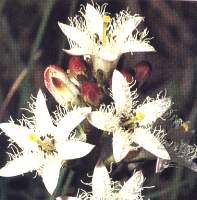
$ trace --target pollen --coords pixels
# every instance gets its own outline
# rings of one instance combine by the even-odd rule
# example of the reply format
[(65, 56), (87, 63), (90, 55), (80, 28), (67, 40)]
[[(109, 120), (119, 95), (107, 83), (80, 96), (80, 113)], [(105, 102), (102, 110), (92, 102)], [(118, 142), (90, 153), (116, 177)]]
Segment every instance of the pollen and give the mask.
[(107, 36), (106, 31), (107, 33), (107, 27), (110, 21), (110, 16), (104, 15), (103, 18), (103, 34), (102, 43), (104, 47), (106, 44), (106, 40)]
[(28, 136), (28, 140), (32, 141), (30, 142), (38, 143), (39, 139), (39, 138), (36, 133), (30, 133)]
[(39, 149), (44, 152), (44, 156), (46, 154), (48, 155), (53, 154), (57, 152), (55, 146), (55, 142), (54, 138), (50, 135), (43, 136), (39, 137), (36, 133), (30, 133), (28, 136), (28, 140), (29, 140), (34, 143), (38, 145)]
[(181, 128), (184, 132), (188, 132), (189, 130), (189, 123), (188, 122), (184, 122), (180, 125)]
[(135, 115), (135, 121), (142, 121), (145, 117), (144, 113), (141, 112), (137, 112)]

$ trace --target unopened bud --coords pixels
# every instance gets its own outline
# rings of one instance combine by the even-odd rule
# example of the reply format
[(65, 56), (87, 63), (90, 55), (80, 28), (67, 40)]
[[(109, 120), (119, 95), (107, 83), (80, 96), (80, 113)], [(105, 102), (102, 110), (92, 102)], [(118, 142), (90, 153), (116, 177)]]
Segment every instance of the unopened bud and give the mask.
[(128, 83), (129, 81), (129, 83), (132, 82), (134, 79), (134, 72), (128, 69), (122, 69), (121, 72), (126, 79)]
[(74, 56), (70, 57), (68, 64), (68, 69), (70, 74), (76, 78), (77, 78), (78, 75), (82, 75), (86, 76), (86, 68), (85, 64), (83, 60), (80, 56)]
[(81, 88), (81, 95), (86, 103), (90, 104), (94, 106), (98, 106), (101, 101), (103, 97), (102, 91), (101, 90), (95, 82), (91, 82), (85, 81), (87, 82), (82, 83)]
[(151, 74), (152, 68), (151, 70), (151, 65), (147, 62), (140, 62), (142, 63), (138, 63), (135, 67), (134, 69), (135, 71), (135, 78), (139, 84), (139, 86), (141, 86)]
[(69, 79), (62, 68), (56, 65), (50, 65), (45, 69), (44, 74), (44, 82), (46, 87), (53, 96), (58, 103), (63, 106), (67, 106), (70, 104), (74, 105), (78, 104), (78, 99), (79, 91), (75, 86)]

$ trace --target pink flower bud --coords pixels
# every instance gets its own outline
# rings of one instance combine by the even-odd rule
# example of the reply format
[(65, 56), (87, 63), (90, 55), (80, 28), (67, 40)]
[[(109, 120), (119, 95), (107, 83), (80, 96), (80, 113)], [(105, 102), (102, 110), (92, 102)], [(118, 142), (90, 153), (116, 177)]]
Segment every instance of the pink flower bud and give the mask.
[(86, 82), (82, 83), (81, 88), (81, 95), (86, 103), (96, 106), (98, 106), (101, 101), (103, 97), (102, 91), (101, 90), (95, 82), (91, 82), (85, 81)]
[(134, 73), (132, 75), (132, 71), (128, 69), (122, 69), (121, 72), (125, 78), (126, 78), (127, 82), (132, 82), (134, 79), (133, 75)]
[(78, 75), (82, 75), (86, 76), (86, 68), (85, 64), (83, 60), (80, 56), (74, 56), (70, 57), (68, 64), (68, 69), (70, 74), (76, 78), (77, 78)]
[(44, 82), (46, 87), (53, 96), (58, 103), (63, 106), (66, 106), (70, 104), (74, 104), (74, 105), (78, 104), (78, 99), (79, 91), (75, 86), (69, 79), (62, 68), (56, 65), (50, 65), (45, 69), (44, 74)]
[(143, 62), (136, 64), (136, 66), (134, 67), (135, 73), (135, 79), (138, 81), (139, 85), (142, 85), (145, 81), (151, 74), (152, 68), (151, 70), (151, 65), (147, 62)]

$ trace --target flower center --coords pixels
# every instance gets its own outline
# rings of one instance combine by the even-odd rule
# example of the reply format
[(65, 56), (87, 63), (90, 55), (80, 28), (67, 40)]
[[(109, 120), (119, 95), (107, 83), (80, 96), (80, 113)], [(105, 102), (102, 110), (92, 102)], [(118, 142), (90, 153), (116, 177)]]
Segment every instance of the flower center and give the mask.
[(120, 126), (126, 130), (133, 131), (134, 131), (134, 128), (137, 128), (139, 126), (139, 122), (143, 120), (145, 116), (144, 113), (140, 112), (138, 112), (134, 113), (131, 117), (126, 117), (128, 116), (123, 115), (120, 120)]
[(47, 136), (43, 136), (39, 137), (36, 133), (30, 133), (28, 136), (28, 140), (30, 140), (32, 142), (37, 144), (40, 150), (44, 152), (44, 155), (50, 155), (56, 153), (57, 153), (55, 146), (55, 141), (54, 137), (49, 134), (45, 135)]

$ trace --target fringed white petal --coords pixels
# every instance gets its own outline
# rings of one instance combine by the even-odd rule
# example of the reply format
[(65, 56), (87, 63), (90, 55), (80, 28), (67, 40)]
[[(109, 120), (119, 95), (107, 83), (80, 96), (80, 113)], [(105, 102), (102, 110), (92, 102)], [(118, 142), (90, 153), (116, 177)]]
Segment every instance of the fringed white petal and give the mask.
[[(132, 106), (132, 99), (130, 97), (130, 88), (128, 83), (124, 77), (119, 71), (115, 70), (114, 70), (112, 78), (112, 91), (113, 99), (115, 103), (115, 106), (117, 113), (121, 113), (128, 112), (128, 110), (130, 110)], [(129, 106), (126, 106), (130, 104), (130, 108), (127, 107)]]
[(118, 124), (119, 119), (114, 115), (110, 112), (95, 111), (91, 113), (88, 116), (88, 120), (92, 125), (101, 130), (107, 131), (109, 132), (113, 131)]
[(0, 123), (0, 127), (7, 136), (11, 138), (14, 142), (16, 142), (19, 147), (26, 150), (33, 150), (35, 148), (35, 144), (28, 140), (28, 135), (32, 133), (34, 131), (32, 130), (31, 130), (26, 127), (17, 125), (12, 122), (8, 123)]
[(118, 196), (120, 197), (117, 199), (121, 199), (138, 200), (142, 200), (143, 198), (142, 199), (142, 195), (141, 193), (143, 189), (142, 184), (143, 186), (144, 179), (143, 175), (141, 171), (136, 171), (138, 172), (135, 172), (131, 178), (124, 184), (121, 190), (120, 189)]
[[(119, 50), (113, 47), (103, 46), (105, 47), (101, 46), (103, 47), (99, 47), (99, 49), (97, 53), (98, 54), (94, 56), (102, 59), (106, 61), (111, 63), (113, 66), (113, 63), (117, 63), (117, 60), (118, 62), (120, 56), (119, 51)], [(106, 66), (101, 66), (104, 67)]]
[(37, 98), (35, 104), (35, 108), (34, 112), (36, 123), (36, 134), (42, 135), (44, 136), (52, 132), (53, 128), (54, 128), (51, 117), (50, 115), (47, 107), (45, 98), (41, 90), (39, 90), (37, 96)]
[(153, 100), (149, 98), (147, 98), (147, 102), (137, 107), (136, 112), (143, 113), (144, 115), (144, 119), (140, 121), (139, 120), (139, 125), (146, 125), (154, 123), (157, 119), (162, 117), (162, 116), (170, 107), (172, 103), (171, 104), (171, 99), (169, 98), (164, 97), (159, 99)]
[(122, 55), (123, 53), (132, 52), (130, 53), (135, 52), (148, 52), (155, 51), (154, 47), (152, 46), (148, 43), (143, 41), (138, 41), (140, 40), (132, 39), (134, 40), (125, 43), (119, 46), (121, 46), (121, 51)]
[(91, 152), (91, 151), (94, 147), (95, 146), (84, 142), (71, 140), (66, 142), (61, 145), (57, 145), (57, 149), (59, 158), (62, 160), (68, 160), (80, 158), (85, 156)]
[(2, 168), (0, 170), (0, 176), (9, 177), (20, 175), (37, 169), (40, 167), (41, 161), (39, 158), (32, 154), (26, 154), (15, 158), (14, 157), (12, 161), (8, 161), (6, 165)]
[(55, 129), (56, 139), (60, 138), (64, 140), (66, 140), (69, 136), (72, 130), (78, 126), (87, 116), (91, 111), (91, 108), (89, 107), (84, 107), (82, 108), (78, 108), (71, 111), (66, 114), (60, 121)]
[(55, 199), (57, 200), (80, 200), (80, 198), (68, 196), (60, 196)]
[[(117, 38), (116, 41), (120, 43), (124, 43), (125, 41), (132, 33), (136, 28), (138, 25), (143, 19), (143, 17), (137, 16), (133, 16), (131, 17), (126, 21), (123, 23), (122, 22), (122, 26), (117, 28), (119, 29), (118, 30), (119, 34), (117, 34)], [(121, 35), (120, 33), (121, 31)]]
[(111, 196), (109, 195), (111, 192), (111, 185), (110, 178), (108, 172), (106, 168), (103, 164), (103, 163), (99, 161), (94, 169), (92, 180), (92, 193), (95, 199), (106, 199), (107, 196)]
[(51, 159), (51, 160), (47, 162), (43, 168), (42, 174), (41, 174), (44, 184), (46, 188), (50, 194), (54, 194), (53, 193), (57, 185), (59, 176), (59, 171), (61, 167), (61, 163), (56, 161), (55, 159)]
[(100, 39), (102, 38), (103, 30), (103, 20), (102, 16), (92, 5), (88, 4), (87, 4), (86, 8), (85, 17), (87, 29), (91, 34), (96, 34), (94, 33), (98, 34), (98, 35)]
[(63, 33), (70, 39), (75, 42), (77, 42), (75, 43), (81, 47), (87, 47), (87, 44), (89, 44), (90, 40), (88, 36), (83, 32), (82, 32), (76, 28), (62, 23), (58, 22), (58, 24)]
[(132, 136), (132, 141), (139, 145), (146, 150), (153, 154), (157, 157), (168, 160), (170, 160), (170, 157), (167, 151), (162, 143), (151, 133), (149, 129), (137, 128), (134, 132)]
[(74, 47), (74, 48), (67, 50), (68, 49), (64, 49), (62, 50), (71, 55), (81, 56), (82, 55), (87, 55), (92, 54), (92, 51), (88, 49)]
[(115, 132), (113, 135), (113, 154), (115, 161), (116, 162), (120, 162), (128, 153), (130, 149), (130, 142), (128, 138), (124, 133)]

